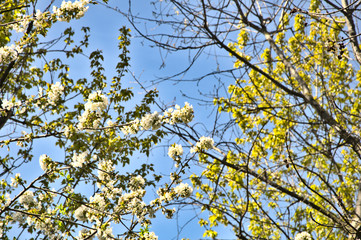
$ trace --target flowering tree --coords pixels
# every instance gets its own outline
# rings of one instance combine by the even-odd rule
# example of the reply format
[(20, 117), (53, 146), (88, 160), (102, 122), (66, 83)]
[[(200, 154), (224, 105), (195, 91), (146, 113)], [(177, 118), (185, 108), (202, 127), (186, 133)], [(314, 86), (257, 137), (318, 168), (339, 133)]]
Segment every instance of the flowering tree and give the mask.
[[(215, 53), (218, 57), (225, 53), (234, 61), (233, 69), (219, 69), (217, 65), (210, 73), (195, 80), (199, 82), (212, 76), (219, 77), (222, 85), (231, 78), (234, 83), (228, 84), (228, 92), (223, 95), (216, 91), (213, 103), (219, 112), (205, 131), (197, 125), (164, 127), (166, 132), (179, 136), (180, 140), (169, 147), (169, 155), (176, 163), (179, 170), (172, 174), (174, 179), (190, 177), (194, 190), (192, 204), (199, 207), (206, 217), (199, 219), (199, 224), (205, 228), (205, 235), (212, 238), (221, 237), (215, 228), (220, 225), (231, 228), (238, 239), (361, 239), (361, 206), (360, 163), (361, 159), (360, 116), (360, 76), (361, 52), (359, 42), (358, 15), (360, 1), (326, 1), (312, 0), (308, 1), (218, 0), (213, 1), (199, 0), (164, 0), (154, 2), (153, 18), (149, 19), (147, 31), (143, 31), (144, 13), (140, 18), (135, 9), (129, 9), (129, 18), (141, 35), (167, 51), (196, 50), (188, 70), (197, 64), (200, 53)], [(185, 152), (182, 146), (191, 150)], [(200, 167), (202, 172), (194, 173)]]
[[(157, 144), (166, 133), (159, 128), (164, 124), (177, 123), (187, 123), (193, 119), (193, 109), (190, 105), (160, 114), (156, 112), (151, 113), (150, 108), (157, 94), (156, 90), (147, 91), (142, 101), (137, 104), (128, 104), (134, 95), (131, 89), (122, 87), (121, 81), (129, 66), (128, 50), (130, 33), (128, 28), (120, 28), (119, 43), (119, 61), (116, 67), (116, 75), (108, 82), (104, 72), (102, 52), (98, 50), (87, 53), (90, 28), (82, 27), (83, 39), (75, 42), (75, 33), (71, 27), (66, 28), (56, 39), (50, 39), (46, 34), (58, 22), (66, 22), (61, 26), (70, 26), (65, 23), (82, 17), (92, 3), (87, 0), (63, 1), (60, 6), (53, 5), (53, 1), (49, 1), (43, 10), (36, 10), (38, 0), (13, 1), (7, 0), (0, 4), (1, 21), (0, 44), (0, 88), (1, 92), (0, 111), (1, 144), (0, 225), (0, 239), (22, 239), (30, 235), (34, 238), (53, 239), (114, 239), (129, 238), (157, 239), (156, 235), (146, 228), (159, 209), (169, 218), (175, 211), (165, 207), (164, 202), (170, 199), (184, 199), (191, 195), (192, 189), (187, 183), (173, 184), (159, 190), (159, 195), (153, 196), (153, 201), (144, 202), (145, 188), (152, 186), (161, 179), (159, 175), (153, 174), (153, 164), (144, 162), (135, 164), (131, 158), (136, 153), (148, 156), (153, 145)], [(86, 56), (89, 60), (90, 74), (76, 80), (70, 76), (71, 67), (65, 61), (75, 57)], [(59, 150), (52, 155), (42, 154), (39, 159), (34, 159), (33, 149), (39, 148), (39, 143), (46, 146), (53, 141)], [(43, 173), (29, 181), (21, 175), (28, 172), (30, 163), (37, 162)], [(130, 172), (117, 170), (116, 166), (125, 167), (131, 163), (135, 165)]]

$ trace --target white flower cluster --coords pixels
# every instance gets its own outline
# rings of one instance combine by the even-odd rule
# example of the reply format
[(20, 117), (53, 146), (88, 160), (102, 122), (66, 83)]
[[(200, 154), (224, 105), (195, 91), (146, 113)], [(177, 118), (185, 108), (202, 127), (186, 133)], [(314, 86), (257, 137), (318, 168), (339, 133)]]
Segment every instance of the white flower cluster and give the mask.
[[(104, 228), (99, 227), (96, 235), (98, 239), (99, 240), (106, 240), (115, 239), (113, 234), (112, 232), (112, 228), (108, 228), (102, 229)], [(90, 238), (85, 238), (88, 239)]]
[[(94, 209), (90, 209), (90, 212), (96, 212), (95, 209), (102, 211), (104, 211), (106, 206), (106, 202), (104, 198), (101, 194), (97, 193), (95, 195), (90, 197), (89, 200), (90, 200), (90, 204), (94, 207)], [(93, 216), (93, 218), (95, 217), (97, 216)]]
[(107, 122), (106, 122), (108, 126), (109, 127), (113, 127), (117, 125), (116, 123), (115, 123), (111, 120), (107, 120)]
[(143, 234), (142, 239), (149, 240), (158, 240), (158, 236), (156, 236), (154, 232), (147, 232)]
[(112, 228), (108, 227), (104, 229), (101, 227), (100, 227), (96, 230), (98, 230), (96, 236), (97, 236), (99, 240), (107, 240), (114, 239), (114, 236), (112, 232)]
[(78, 19), (82, 17), (88, 9), (90, 7), (86, 6), (91, 1), (87, 0), (81, 0), (73, 2), (69, 1), (63, 1), (59, 9), (55, 6), (53, 6), (53, 11), (56, 15), (59, 21), (65, 21), (69, 22), (72, 18), (74, 18)]
[(83, 205), (77, 208), (74, 212), (74, 216), (77, 220), (82, 221), (86, 221), (95, 222), (95, 225), (91, 226), (97, 230), (91, 230), (85, 228), (79, 231), (79, 235), (75, 239), (81, 240), (88, 239), (92, 239), (94, 238), (89, 236), (94, 235), (95, 231), (96, 231), (96, 237), (102, 240), (113, 239), (114, 237), (112, 229), (108, 224), (105, 228), (103, 223), (99, 219), (99, 214), (103, 214), (106, 210), (107, 204), (107, 200), (105, 196), (101, 193), (97, 193), (89, 198), (89, 203), (90, 207)]
[(99, 91), (98, 91), (89, 95), (87, 103), (84, 105), (85, 109), (85, 110), (82, 115), (78, 117), (79, 122), (78, 129), (83, 130), (81, 129), (88, 128), (96, 128), (99, 126), (100, 122), (101, 113), (107, 108), (108, 104), (108, 98)]
[[(1, 108), (9, 111), (15, 106), (18, 104), (16, 103), (15, 103), (6, 99), (3, 99), (2, 101)], [(21, 102), (18, 103), (21, 104)]]
[[(103, 193), (96, 193), (95, 195), (90, 197), (89, 200), (89, 207), (84, 205), (81, 206), (77, 208), (74, 212), (74, 216), (77, 220), (82, 221), (86, 221), (95, 222), (97, 226), (99, 224), (103, 224), (99, 220), (99, 214), (105, 213), (107, 205), (107, 199), (101, 194)], [(81, 239), (83, 238), (79, 238), (77, 239)]]
[(50, 12), (44, 12), (46, 13), (41, 12), (38, 8), (35, 15), (34, 23), (33, 21), (33, 23), (34, 27), (38, 28), (42, 28), (43, 26), (43, 25), (48, 18), (48, 13)]
[[(14, 108), (18, 108), (23, 104), (19, 101), (15, 101), (17, 102), (10, 101), (6, 99), (4, 99), (2, 100), (1, 109), (3, 109), (9, 111)], [(19, 109), (18, 113), (21, 114), (25, 112), (26, 111), (26, 107), (21, 107), (23, 108)]]
[(24, 205), (25, 208), (28, 209), (31, 207), (29, 206), (36, 204), (36, 200), (34, 198), (34, 193), (31, 191), (29, 190), (27, 191), (19, 197), (19, 202)]
[(83, 229), (79, 231), (79, 236), (75, 238), (78, 240), (83, 240), (88, 239), (86, 240), (91, 240), (95, 237), (90, 235), (93, 235), (93, 232), (88, 229), (84, 228)]
[(167, 191), (165, 191), (165, 190), (161, 188), (157, 190), (157, 193), (159, 197), (159, 199), (161, 202), (165, 202), (167, 203), (174, 199), (175, 195), (174, 193)]
[(33, 27), (41, 29), (42, 27), (43, 29), (43, 25), (45, 22), (50, 20), (49, 12), (41, 12), (38, 8), (37, 10), (34, 17), (33, 16), (18, 14), (16, 17), (16, 22), (11, 26), (15, 31), (19, 33), (24, 32), (26, 31), (28, 27), (30, 22), (33, 21)]
[[(32, 226), (41, 231), (43, 235), (50, 236), (52, 237), (49, 239), (63, 239), (60, 235), (60, 233), (58, 225), (52, 220), (50, 216), (54, 215), (55, 211), (50, 208), (48, 208), (45, 213), (41, 214), (41, 216), (37, 216), (37, 217), (29, 215), (26, 220), (27, 224)], [(38, 210), (42, 209), (41, 208), (41, 205), (39, 202)]]
[(138, 220), (138, 222), (142, 224), (146, 219), (147, 214), (150, 218), (154, 218), (156, 210), (154, 206), (148, 205), (142, 200), (145, 195), (146, 191), (143, 189), (145, 184), (145, 180), (140, 176), (136, 176), (131, 178), (128, 185), (130, 192), (122, 194), (118, 200), (118, 203), (114, 211), (119, 215), (133, 214)]
[(96, 111), (96, 112), (100, 113), (104, 110), (105, 110), (108, 105), (108, 98), (99, 91), (95, 92), (94, 92), (89, 95), (87, 103), (85, 105), (85, 109), (88, 109), (92, 111)]
[(0, 47), (0, 64), (7, 63), (11, 62), (17, 59), (20, 52), (21, 54), (22, 50), (19, 46), (16, 46), (13, 44), (9, 46), (6, 46)]
[(8, 193), (6, 193), (3, 198), (0, 198), (0, 208), (6, 207), (9, 206), (12, 200), (10, 197), (10, 194)]
[(186, 183), (180, 183), (179, 185), (169, 191), (163, 188), (158, 189), (157, 192), (160, 201), (163, 202), (163, 201), (167, 203), (174, 199), (182, 198), (186, 198), (190, 197), (193, 191), (193, 188)]
[(16, 173), (15, 177), (13, 178), (11, 178), (11, 186), (15, 188), (17, 188), (19, 183), (23, 180), (20, 178), (20, 173)]
[(108, 211), (107, 206), (107, 197), (101, 193), (97, 193), (89, 198), (89, 207), (84, 205), (77, 208), (74, 212), (74, 216), (77, 220), (86, 222), (88, 221), (96, 223), (92, 227), (94, 230), (84, 228), (79, 232), (79, 236), (74, 239), (83, 240), (88, 239), (92, 239), (94, 238), (89, 236), (96, 234), (96, 237), (100, 240), (114, 239), (112, 227), (110, 227), (108, 223), (106, 227), (104, 224), (99, 218), (99, 214), (103, 214)]
[(57, 100), (58, 102), (60, 98), (64, 91), (64, 86), (61, 85), (60, 82), (56, 82), (56, 83), (51, 85), (50, 91), (48, 93), (49, 100), (49, 104), (56, 106)]
[(72, 135), (72, 133), (74, 129), (71, 127), (73, 126), (69, 127), (68, 125), (64, 127), (64, 132), (63, 130), (65, 137), (70, 138)]
[(111, 180), (111, 176), (108, 174), (115, 170), (115, 168), (111, 160), (103, 160), (98, 163), (98, 176), (99, 180), (104, 181), (109, 181)]
[(57, 233), (58, 229), (57, 230), (57, 225), (55, 225), (53, 220), (50, 218), (48, 217), (44, 219), (36, 219), (35, 222), (35, 228), (42, 231), (46, 235), (50, 235), (53, 237), (50, 239), (60, 239), (57, 237), (59, 237)]
[(140, 123), (139, 119), (135, 119), (135, 120), (129, 123), (129, 125), (127, 125), (121, 128), (121, 131), (125, 134), (123, 135), (136, 134), (140, 129)]
[(84, 152), (79, 154), (75, 153), (73, 155), (72, 159), (71, 166), (76, 167), (82, 167), (83, 165), (86, 161), (89, 154), (89, 152), (87, 151)]
[(139, 176), (133, 177), (131, 178), (129, 182), (129, 188), (131, 191), (135, 191), (139, 189), (142, 189), (144, 187), (145, 183), (145, 181), (142, 176), (138, 175)]
[(168, 150), (168, 156), (173, 159), (175, 160), (179, 158), (183, 155), (183, 149), (181, 145), (179, 144), (174, 144), (170, 146)]
[(193, 108), (187, 101), (182, 109), (179, 105), (175, 105), (175, 110), (171, 108), (164, 112), (163, 116), (156, 111), (153, 113), (144, 115), (141, 120), (137, 119), (134, 120), (127, 125), (121, 128), (122, 132), (126, 135), (132, 134), (136, 134), (140, 129), (148, 130), (150, 129), (155, 130), (159, 129), (162, 125), (162, 123), (167, 123), (171, 124), (180, 123), (188, 123), (192, 121), (194, 114)]
[(139, 222), (142, 222), (145, 218), (145, 216), (147, 213), (146, 203), (140, 199), (136, 198), (133, 198), (128, 204), (128, 211), (130, 210), (132, 213), (133, 214), (137, 217)]
[(191, 105), (187, 102), (185, 102), (185, 106), (182, 108), (178, 105), (175, 106), (175, 109), (171, 108), (166, 111), (164, 115), (166, 118), (165, 122), (172, 124), (179, 123), (186, 123), (186, 124), (192, 121), (194, 117), (194, 111), (192, 105)]
[(75, 210), (74, 215), (75, 218), (81, 221), (87, 221), (87, 219), (88, 219), (86, 214), (87, 214), (88, 209), (89, 208), (84, 205), (81, 206)]
[(155, 111), (154, 113), (143, 116), (141, 120), (137, 119), (134, 120), (125, 126), (123, 126), (121, 130), (124, 134), (124, 135), (135, 134), (141, 129), (148, 130), (150, 129), (155, 130), (159, 129), (161, 127), (163, 118), (162, 117), (162, 116), (158, 114), (159, 113)]
[(300, 232), (302, 233), (298, 233), (295, 237), (295, 240), (312, 240), (312, 236), (307, 232)]
[(149, 211), (149, 207), (148, 209), (146, 205), (142, 200), (144, 196), (146, 191), (142, 189), (139, 189), (135, 191), (131, 191), (130, 193), (126, 193), (121, 196), (118, 201), (118, 205), (116, 209), (116, 211), (117, 211), (123, 214), (125, 213), (129, 213), (129, 212), (133, 214), (137, 217), (139, 222), (145, 221), (144, 220), (146, 215)]
[[(100, 183), (98, 181), (97, 185), (104, 194), (104, 196), (108, 198), (108, 199), (112, 199), (114, 200), (117, 196), (121, 195), (123, 189), (114, 187), (115, 181), (113, 180), (109, 180), (111, 181), (104, 181)], [(103, 188), (102, 186), (103, 184)]]
[(39, 162), (40, 166), (43, 171), (47, 171), (50, 161), (51, 163), (51, 159), (48, 155), (44, 154), (39, 157)]
[(27, 29), (28, 25), (29, 24), (31, 20), (30, 16), (26, 15), (17, 15), (16, 19), (16, 23), (12, 24), (11, 26), (15, 31), (19, 33), (23, 32)]
[(135, 191), (131, 191), (130, 193), (126, 193), (121, 196), (118, 201), (118, 205), (127, 205), (127, 203), (131, 201), (135, 198), (138, 198), (136, 199), (140, 200), (144, 197), (145, 193), (145, 190), (141, 189), (139, 189)]
[(202, 151), (203, 150), (213, 149), (214, 147), (214, 140), (212, 138), (208, 137), (206, 137), (202, 136), (199, 140), (194, 147), (192, 147), (190, 151), (191, 153), (198, 152)]
[(152, 128), (154, 130), (156, 130), (160, 128), (162, 124), (162, 116), (157, 113), (159, 112), (156, 111), (152, 114), (147, 114), (141, 119), (140, 124), (143, 129), (148, 130)]
[(175, 193), (180, 197), (185, 198), (186, 198), (190, 197), (193, 191), (193, 188), (191, 187), (186, 183), (180, 183), (179, 185), (174, 188)]
[(25, 215), (23, 213), (19, 212), (14, 212), (16, 213), (12, 214), (12, 222), (18, 222), (19, 224), (23, 224), (25, 221)]

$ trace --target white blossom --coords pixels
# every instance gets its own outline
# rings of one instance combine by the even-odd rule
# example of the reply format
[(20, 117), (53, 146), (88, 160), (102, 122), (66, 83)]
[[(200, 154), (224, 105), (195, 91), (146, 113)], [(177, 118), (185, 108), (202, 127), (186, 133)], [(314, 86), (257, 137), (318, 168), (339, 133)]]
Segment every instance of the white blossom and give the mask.
[(17, 188), (19, 183), (20, 180), (21, 182), (20, 173), (17, 173), (15, 176), (15, 178), (11, 178), (11, 186), (15, 188)]
[(90, 197), (90, 202), (93, 206), (95, 204), (99, 210), (103, 211), (105, 208), (106, 204), (105, 200), (100, 194), (96, 193), (95, 195)]
[(182, 108), (178, 105), (175, 106), (175, 109), (171, 108), (168, 109), (164, 114), (166, 120), (164, 121), (171, 124), (180, 123), (186, 123), (186, 124), (192, 121), (194, 117), (194, 111), (192, 105), (191, 105), (187, 102), (185, 102), (185, 106)]
[(108, 126), (108, 127), (112, 127), (116, 125), (117, 124), (110, 120), (106, 120), (108, 121), (106, 122)]
[(169, 201), (173, 200), (175, 195), (170, 192), (165, 190), (166, 189), (161, 188), (157, 190), (157, 193), (159, 197), (160, 201), (171, 202)]
[(108, 227), (104, 230), (100, 228), (96, 229), (98, 230), (96, 236), (97, 236), (99, 240), (108, 240), (113, 239), (114, 236), (112, 232), (112, 228), (110, 227)]
[(3, 109), (10, 110), (14, 107), (14, 105), (12, 101), (8, 101), (7, 99), (3, 99), (2, 102), (1, 108)]
[(79, 232), (79, 236), (75, 238), (78, 240), (83, 240), (88, 239), (90, 240), (94, 238), (94, 236), (90, 237), (92, 234), (92, 232), (88, 229), (84, 228), (80, 231)]
[(73, 2), (69, 1), (63, 1), (59, 9), (55, 5), (53, 8), (53, 13), (56, 14), (59, 21), (65, 21), (69, 22), (72, 18), (76, 18), (77, 19), (81, 18), (88, 9), (89, 7), (85, 5), (89, 4), (89, 0), (81, 0)]
[(135, 190), (140, 189), (144, 187), (145, 183), (145, 181), (142, 176), (139, 175), (135, 177), (132, 177), (129, 183), (129, 189), (133, 191), (137, 191)]
[(63, 187), (63, 192), (68, 193), (73, 193), (74, 191), (74, 189), (69, 185), (67, 185), (64, 189)]
[(30, 22), (32, 21), (34, 29), (35, 28), (43, 28), (43, 24), (47, 21), (49, 20), (49, 12), (42, 12), (38, 9), (37, 9), (34, 17), (30, 15), (25, 15), (18, 13), (16, 16), (16, 23), (15, 23), (11, 25), (14, 30), (19, 33), (20, 32), (25, 32), (28, 28)]
[(98, 171), (98, 176), (99, 180), (104, 181), (110, 180), (110, 177), (108, 173), (109, 173), (115, 170), (115, 166), (114, 168), (112, 161), (108, 160), (103, 160), (99, 162), (98, 165), (99, 170)]
[(82, 115), (78, 117), (79, 122), (78, 129), (82, 130), (84, 128), (97, 128), (100, 124), (100, 118), (103, 111), (107, 108), (108, 104), (108, 98), (99, 91), (97, 91), (89, 95), (87, 103), (84, 105), (85, 109), (85, 110)]
[[(122, 190), (123, 189), (114, 187), (115, 180), (111, 180), (109, 181), (104, 181), (101, 183), (98, 182), (97, 184), (100, 189), (104, 194), (104, 196), (110, 199), (114, 199), (113, 200), (117, 197), (115, 196), (120, 196), (122, 192)], [(104, 187), (101, 186), (104, 185)]]
[(29, 209), (30, 205), (35, 204), (36, 204), (36, 202), (34, 198), (34, 193), (31, 191), (29, 190), (27, 191), (19, 197), (19, 202), (24, 205), (25, 208), (28, 209)]
[(127, 125), (122, 127), (121, 130), (124, 134), (124, 135), (135, 134), (139, 131), (140, 127), (140, 123), (139, 119), (136, 119), (134, 120)]
[(146, 114), (141, 120), (140, 124), (143, 129), (148, 130), (152, 128), (154, 130), (156, 130), (160, 128), (162, 123), (162, 119), (161, 114), (160, 116), (156, 110), (153, 114)]
[(108, 98), (99, 91), (89, 94), (88, 101), (85, 105), (85, 108), (90, 110), (93, 111), (101, 112), (107, 108), (108, 104)]
[(75, 218), (81, 221), (87, 221), (87, 216), (86, 216), (88, 209), (85, 205), (83, 205), (81, 206), (75, 210), (74, 215)]
[(179, 144), (173, 144), (173, 145), (169, 147), (168, 152), (168, 156), (173, 159), (179, 158), (179, 157), (183, 155), (183, 149), (181, 145)]
[(19, 101), (15, 102), (7, 100), (8, 99), (3, 99), (2, 101), (1, 108), (9, 111), (10, 110), (15, 107), (19, 107), (21, 104), (21, 102)]
[(9, 206), (11, 202), (11, 198), (9, 193), (7, 193), (4, 195), (4, 199), (2, 199), (1, 198), (0, 203), (4, 203), (4, 207), (5, 207)]
[(9, 46), (6, 46), (0, 47), (0, 63), (6, 63), (11, 62), (17, 59), (20, 52), (21, 54), (22, 50), (19, 46), (16, 46), (13, 44)]
[(12, 215), (12, 222), (19, 222), (17, 223), (21, 224), (25, 222), (25, 215), (23, 213), (19, 212), (14, 212)]
[(64, 86), (61, 85), (60, 82), (56, 82), (56, 83), (51, 85), (50, 91), (48, 92), (49, 104), (56, 106), (57, 100), (58, 102), (60, 98), (64, 91)]
[(44, 218), (46, 219), (37, 220), (35, 223), (35, 227), (36, 229), (44, 231), (45, 233), (54, 235), (56, 229), (54, 229), (53, 221), (49, 218)]
[(33, 22), (33, 26), (36, 28), (40, 28), (39, 29), (43, 28), (43, 24), (48, 20), (48, 16), (49, 12), (43, 12), (45, 13), (41, 12), (38, 8), (35, 15), (35, 18)]
[(73, 128), (72, 128), (67, 125), (67, 126), (64, 127), (64, 133), (65, 137), (70, 138), (71, 137)]
[(119, 199), (118, 202), (117, 210), (115, 211), (122, 212), (131, 212), (138, 218), (138, 222), (140, 222), (144, 221), (145, 217), (145, 216), (148, 212), (149, 209), (146, 205), (142, 200), (145, 194), (145, 190), (141, 189), (138, 189), (138, 190), (123, 194)]
[(307, 232), (300, 232), (302, 233), (298, 233), (295, 237), (295, 240), (312, 240), (312, 236)]
[(73, 154), (72, 161), (70, 164), (74, 167), (82, 167), (85, 162), (86, 162), (87, 158), (87, 157), (89, 154), (89, 152), (87, 151), (84, 152), (79, 154), (75, 153)]
[(41, 87), (39, 87), (38, 94), (39, 97), (41, 97), (45, 94), (42, 92), (45, 90)]
[(202, 136), (193, 148), (191, 148), (190, 152), (198, 152), (202, 150), (206, 150), (214, 148), (214, 140), (212, 138), (208, 137), (206, 137)]
[(28, 24), (29, 24), (31, 20), (30, 16), (26, 15), (18, 15), (16, 18), (16, 23), (12, 24), (11, 26), (15, 31), (19, 33), (21, 32), (25, 32), (27, 30)]
[(191, 187), (186, 183), (180, 183), (179, 185), (174, 188), (175, 193), (180, 197), (185, 198), (186, 198), (190, 197), (193, 191), (192, 187)]
[(39, 162), (40, 166), (43, 171), (47, 171), (48, 165), (49, 165), (49, 161), (51, 161), (50, 157), (48, 155), (44, 154), (39, 157)]
[(158, 236), (156, 236), (154, 232), (145, 232), (142, 237), (144, 237), (141, 239), (150, 240), (158, 240)]
[(138, 219), (143, 219), (147, 212), (146, 205), (146, 204), (138, 198), (133, 198), (128, 204), (127, 208), (134, 214), (136, 215)]

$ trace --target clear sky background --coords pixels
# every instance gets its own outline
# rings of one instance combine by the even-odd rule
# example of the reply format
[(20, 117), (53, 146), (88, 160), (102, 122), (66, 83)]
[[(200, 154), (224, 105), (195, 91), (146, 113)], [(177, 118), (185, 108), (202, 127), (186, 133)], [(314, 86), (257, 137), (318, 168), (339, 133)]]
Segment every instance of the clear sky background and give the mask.
[[(150, 89), (156, 87), (159, 91), (159, 101), (168, 105), (177, 104), (183, 106), (185, 100), (194, 106), (195, 118), (193, 122), (200, 122), (211, 129), (213, 124), (212, 117), (212, 107), (204, 105), (203, 101), (197, 101), (194, 99), (206, 99), (199, 94), (211, 93), (218, 84), (217, 80), (211, 76), (198, 83), (193, 81), (177, 83), (168, 80), (150, 87), (151, 81), (171, 76), (185, 70), (189, 65), (189, 56), (195, 55), (195, 52), (177, 52), (170, 54), (156, 47), (151, 47), (153, 44), (141, 38), (133, 37), (131, 41), (130, 53), (131, 61), (130, 70), (142, 84)], [(101, 5), (91, 5), (88, 11), (82, 19), (71, 22), (71, 26), (81, 36), (80, 29), (83, 25), (91, 27), (89, 49), (87, 53), (100, 48), (104, 54), (104, 62), (105, 72), (109, 80), (114, 74), (119, 52), (117, 48), (119, 33), (118, 29), (125, 25), (132, 29), (132, 35), (136, 36), (137, 34), (124, 16)], [(172, 220), (165, 219), (160, 213), (154, 221), (150, 229), (158, 235), (160, 240), (187, 238), (194, 239), (202, 239), (204, 229), (199, 227), (198, 218), (195, 214), (200, 211), (190, 209), (183, 211)], [(176, 79), (191, 80), (202, 76), (217, 69), (217, 64), (221, 64), (223, 68), (232, 68), (232, 59), (222, 57), (221, 53), (214, 52), (218, 57), (202, 55), (186, 75), (180, 75)], [(31, 180), (43, 173), (37, 160), (41, 154), (55, 155), (62, 159), (65, 155), (55, 147), (52, 141), (37, 141), (34, 146), (34, 162), (19, 170), (24, 178)], [(167, 155), (167, 149), (157, 148), (146, 161), (155, 163), (156, 170), (167, 175), (173, 167), (173, 162)], [(90, 73), (88, 59), (78, 56), (72, 60), (68, 60), (70, 67), (70, 74), (73, 79), (84, 77)], [(132, 0), (134, 13), (146, 17), (151, 17), (152, 6), (149, 1), (141, 0)], [(123, 79), (123, 86), (134, 87), (135, 96), (132, 101), (139, 101), (145, 93), (128, 73)], [(63, 23), (57, 23), (51, 30), (47, 38), (58, 35), (69, 24)], [(119, 0), (113, 0), (108, 3), (127, 12), (127, 1)], [(230, 229), (220, 228), (220, 239), (235, 239)], [(39, 1), (38, 9), (42, 10), (42, 2)], [(61, 1), (56, 0), (55, 5), (60, 6)], [(225, 78), (224, 83), (230, 83), (230, 80)], [(144, 156), (135, 156), (135, 161)], [(160, 111), (155, 106), (154, 110)]]

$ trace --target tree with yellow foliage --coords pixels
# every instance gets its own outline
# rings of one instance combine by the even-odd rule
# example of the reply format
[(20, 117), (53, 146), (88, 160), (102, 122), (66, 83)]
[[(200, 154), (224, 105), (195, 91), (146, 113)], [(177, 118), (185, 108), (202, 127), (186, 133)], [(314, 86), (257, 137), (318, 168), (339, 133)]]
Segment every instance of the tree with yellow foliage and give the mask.
[[(208, 132), (179, 129), (175, 131), (187, 145), (191, 143), (193, 154), (182, 160), (177, 159), (177, 164), (189, 166), (190, 174), (195, 166), (202, 167), (203, 171), (190, 176), (195, 192), (194, 201), (208, 217), (199, 220), (199, 224), (206, 229), (204, 235), (215, 239), (220, 236), (215, 227), (221, 225), (231, 228), (238, 239), (361, 239), (361, 185), (360, 181), (361, 141), (360, 129), (361, 117), (361, 73), (360, 69), (361, 59), (359, 16), (361, 1), (337, 1), (323, 0), (296, 1), (230, 0), (166, 0), (153, 3), (155, 8), (150, 24), (155, 22), (159, 27), (153, 32), (143, 32), (139, 25), (139, 33), (167, 51), (196, 50), (198, 54), (213, 51), (217, 55), (228, 54), (234, 61), (233, 70), (219, 69), (208, 74), (222, 79), (227, 74), (235, 80), (228, 87), (228, 95), (214, 96), (214, 104), (220, 113)], [(213, 137), (211, 142), (201, 145), (201, 135)], [(138, 20), (135, 14), (130, 17), (136, 26)], [(196, 53), (190, 67), (197, 66)], [(227, 122), (222, 124), (221, 117), (229, 117)]]

